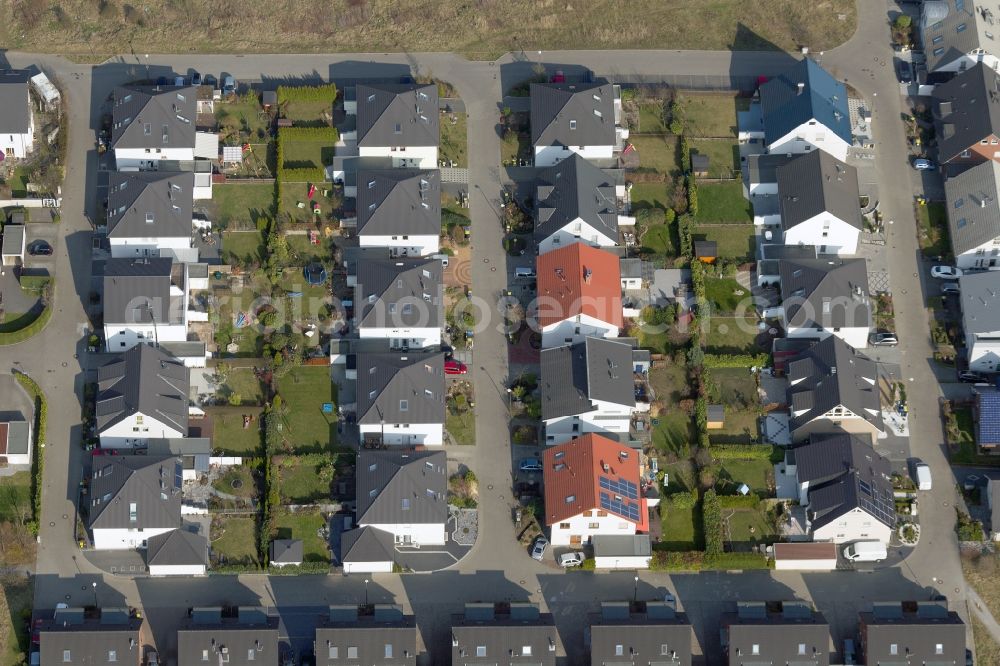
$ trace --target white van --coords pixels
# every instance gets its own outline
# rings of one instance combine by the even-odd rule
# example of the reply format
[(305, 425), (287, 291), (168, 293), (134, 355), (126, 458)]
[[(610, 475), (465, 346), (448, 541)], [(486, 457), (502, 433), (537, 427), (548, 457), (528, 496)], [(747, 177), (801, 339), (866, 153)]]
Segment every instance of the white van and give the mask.
[(844, 548), (843, 553), (846, 560), (853, 562), (878, 562), (887, 559), (887, 549), (885, 544), (879, 541), (860, 541), (851, 544)]
[(926, 463), (918, 462), (914, 466), (914, 479), (917, 485), (917, 489), (923, 491), (932, 489), (932, 481), (930, 468)]
[(515, 278), (525, 278), (532, 279), (536, 277), (536, 272), (534, 267), (516, 267), (515, 270)]

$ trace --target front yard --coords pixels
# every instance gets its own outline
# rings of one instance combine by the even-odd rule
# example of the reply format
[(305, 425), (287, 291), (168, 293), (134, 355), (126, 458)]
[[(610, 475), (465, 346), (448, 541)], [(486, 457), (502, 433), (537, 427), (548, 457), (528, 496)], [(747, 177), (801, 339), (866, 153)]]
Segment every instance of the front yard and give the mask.
[(949, 257), (951, 253), (948, 222), (946, 208), (944, 202), (929, 202), (924, 205), (917, 205), (918, 236), (920, 248), (926, 257)]
[[(287, 445), (296, 452), (310, 451), (314, 452), (329, 451), (336, 442), (336, 388), (331, 379), (329, 366), (302, 366), (295, 368), (279, 379), (277, 385), (277, 394), (281, 397), (284, 407), (282, 416), (283, 436)], [(332, 404), (330, 413), (324, 413), (323, 404)]]
[(257, 558), (255, 528), (256, 518), (252, 516), (217, 515), (212, 518), (211, 531), (211, 562), (213, 566), (222, 565), (245, 566), (259, 566)]
[(308, 510), (292, 512), (284, 510), (275, 511), (273, 519), (273, 529), (272, 538), (279, 539), (301, 539), (303, 543), (303, 562), (330, 562), (330, 555), (328, 542), (321, 534), (326, 534), (327, 518), (317, 510)]
[(440, 114), (440, 138), (439, 159), (449, 161), (454, 161), (456, 167), (464, 168), (468, 166), (467, 149), (467, 117), (465, 113)]

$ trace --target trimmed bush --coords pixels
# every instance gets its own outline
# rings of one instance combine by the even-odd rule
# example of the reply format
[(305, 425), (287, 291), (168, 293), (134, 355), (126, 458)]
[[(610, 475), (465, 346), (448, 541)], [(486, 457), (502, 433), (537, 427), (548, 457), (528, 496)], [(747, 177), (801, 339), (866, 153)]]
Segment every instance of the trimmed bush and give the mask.
[(719, 504), (721, 508), (755, 508), (759, 506), (760, 502), (759, 498), (755, 493), (750, 493), (746, 495), (728, 495), (718, 496)]
[(696, 572), (706, 570), (757, 569), (767, 569), (773, 566), (766, 556), (758, 553), (742, 552), (709, 554), (698, 551), (684, 551), (680, 552), (666, 551), (655, 551), (650, 562), (650, 571), (685, 571)]
[(32, 459), (32, 477), (31, 492), (33, 517), (28, 528), (36, 535), (38, 531), (38, 522), (41, 517), (42, 485), (44, 469), (44, 447), (46, 434), (47, 412), (47, 399), (40, 387), (30, 376), (20, 372), (15, 372), (15, 377), (18, 382), (32, 397), (35, 411)]
[(749, 552), (727, 552), (729, 553), (706, 554), (704, 560), (704, 568), (718, 570), (741, 569), (765, 569), (772, 568), (773, 565), (764, 554)]
[(744, 444), (715, 444), (712, 449), (712, 456), (716, 461), (727, 460), (769, 460), (773, 454), (773, 447), (766, 445)]
[(332, 127), (284, 127), (279, 129), (278, 134), (279, 141), (300, 141), (336, 143), (339, 136), (337, 129)]
[(20, 330), (0, 333), (0, 346), (17, 344), (31, 338), (45, 328), (51, 318), (52, 312), (52, 306), (47, 304), (37, 318)]
[(694, 489), (689, 492), (680, 492), (672, 494), (668, 498), (669, 508), (678, 509), (690, 509), (694, 508), (698, 500), (698, 491)]
[(704, 366), (708, 368), (739, 368), (762, 367), (766, 366), (769, 360), (769, 356), (766, 352), (757, 354), (706, 354), (704, 360)]
[(323, 167), (308, 167), (287, 169), (283, 167), (278, 167), (278, 177), (284, 182), (322, 182), (325, 178), (325, 171)]
[(706, 554), (717, 554), (723, 552), (724, 532), (722, 518), (721, 505), (714, 489), (709, 489), (704, 495), (702, 502), (702, 512)]
[(332, 105), (337, 96), (337, 90), (336, 85), (332, 83), (309, 86), (279, 86), (276, 91), (278, 103), (283, 104), (288, 102), (301, 101), (329, 101)]

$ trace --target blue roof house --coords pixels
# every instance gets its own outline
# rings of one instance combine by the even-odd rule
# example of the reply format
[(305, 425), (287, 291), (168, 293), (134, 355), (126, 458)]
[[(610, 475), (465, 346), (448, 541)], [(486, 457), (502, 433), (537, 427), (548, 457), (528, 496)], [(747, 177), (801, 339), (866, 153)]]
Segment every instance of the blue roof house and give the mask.
[(842, 161), (846, 160), (848, 149), (852, 142), (851, 122), (846, 87), (812, 60), (804, 59), (787, 71), (761, 85), (759, 92), (764, 129), (764, 140), (769, 152), (773, 154), (805, 153), (814, 150), (822, 150)]
[(980, 447), (992, 451), (1000, 447), (1000, 391), (995, 387), (987, 387), (977, 386), (975, 390), (976, 442)]

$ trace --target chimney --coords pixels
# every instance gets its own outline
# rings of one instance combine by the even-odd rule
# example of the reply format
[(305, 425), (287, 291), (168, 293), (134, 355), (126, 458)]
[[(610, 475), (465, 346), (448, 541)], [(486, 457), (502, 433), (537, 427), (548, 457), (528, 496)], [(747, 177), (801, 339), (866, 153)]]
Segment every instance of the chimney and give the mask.
[(805, 84), (804, 82), (799, 82), (797, 85), (797, 94), (800, 95), (804, 92)]

